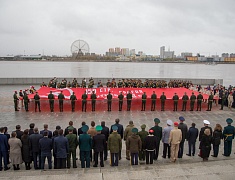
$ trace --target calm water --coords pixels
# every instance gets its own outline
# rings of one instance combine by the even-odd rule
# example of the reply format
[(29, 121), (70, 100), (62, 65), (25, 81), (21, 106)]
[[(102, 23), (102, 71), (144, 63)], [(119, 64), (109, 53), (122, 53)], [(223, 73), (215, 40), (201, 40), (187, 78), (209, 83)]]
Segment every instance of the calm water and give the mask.
[(212, 65), (198, 64), (176, 63), (142, 63), (120, 62), (49, 62), (45, 61), (35, 62), (30, 62), (0, 61), (0, 78), (10, 78), (41, 77), (45, 78), (52, 77), (64, 77), (68, 78), (73, 77), (88, 77), (111, 78), (113, 77), (118, 78), (180, 78), (203, 79), (222, 79), (225, 86), (231, 85), (235, 85), (234, 76), (235, 78), (235, 64), (224, 64)]

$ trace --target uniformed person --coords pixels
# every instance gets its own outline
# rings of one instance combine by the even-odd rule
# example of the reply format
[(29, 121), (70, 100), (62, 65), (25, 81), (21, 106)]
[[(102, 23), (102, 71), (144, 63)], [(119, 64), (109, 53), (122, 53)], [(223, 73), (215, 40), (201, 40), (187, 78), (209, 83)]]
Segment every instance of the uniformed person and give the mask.
[(177, 111), (178, 104), (179, 98), (179, 97), (176, 92), (173, 97), (173, 99), (174, 105), (173, 103), (174, 107), (174, 110), (172, 111)]
[(72, 112), (76, 111), (75, 110), (75, 102), (77, 99), (77, 98), (74, 92), (73, 93), (70, 97), (71, 103)]
[(24, 90), (24, 96), (23, 97), (25, 110), (28, 112), (29, 111), (28, 108), (29, 99), (27, 94)]
[(54, 93), (53, 95), (51, 90), (50, 93), (48, 96), (50, 108), (51, 112), (54, 112), (54, 98), (55, 100)]
[(129, 89), (127, 96), (126, 94), (127, 102), (127, 111), (130, 111), (131, 107), (132, 97), (131, 91)]
[(119, 104), (119, 111), (122, 111), (123, 99), (124, 97), (121, 91), (119, 95), (118, 94)]
[(112, 97), (112, 95), (110, 91), (109, 92), (107, 96), (108, 112), (109, 111), (111, 111)]
[(214, 98), (212, 91), (208, 98), (208, 107), (207, 111), (211, 111), (213, 99), (214, 99)]
[(157, 118), (154, 119), (155, 125), (155, 126), (150, 129), (154, 131), (153, 135), (156, 136), (157, 140), (156, 149), (155, 147), (154, 156), (154, 160), (157, 160), (158, 159), (159, 151), (160, 142), (162, 138), (162, 127), (159, 126), (160, 120)]
[(13, 96), (14, 101), (14, 105), (15, 111), (19, 111), (18, 108), (18, 103), (19, 99), (17, 95), (17, 91), (16, 90)]
[(164, 91), (160, 97), (161, 103), (161, 111), (164, 111), (165, 109), (165, 105), (166, 97), (164, 93)]
[(157, 96), (155, 93), (155, 91), (153, 91), (153, 94), (151, 96), (151, 111), (155, 111), (156, 106), (156, 102)]
[(182, 111), (186, 111), (187, 102), (189, 99), (189, 98), (186, 92), (185, 92), (182, 98), (183, 103), (182, 107)]
[(142, 144), (141, 150), (139, 152), (139, 160), (141, 161), (145, 161), (146, 153), (145, 152), (144, 145), (144, 141), (147, 136), (148, 136), (148, 132), (145, 130), (146, 126), (144, 123), (142, 126), (141, 124), (141, 131), (138, 132), (138, 134), (140, 137)]
[(220, 110), (223, 110), (224, 105), (226, 101), (226, 97), (225, 92), (223, 92), (221, 98), (221, 106)]
[(201, 112), (201, 106), (203, 98), (203, 96), (200, 91), (199, 94), (197, 96), (197, 111), (200, 110)]
[(67, 140), (68, 139), (69, 148), (67, 158), (67, 168), (70, 168), (71, 166), (71, 156), (72, 154), (73, 168), (77, 168), (76, 161), (76, 151), (78, 144), (78, 140), (76, 135), (74, 134), (73, 133), (73, 129), (74, 129), (71, 125), (68, 129), (69, 134), (67, 135), (66, 136)]
[(232, 127), (231, 123), (234, 121), (230, 118), (229, 117), (226, 121), (228, 125), (229, 126), (224, 127), (223, 135), (224, 143), (224, 154), (222, 155), (226, 156), (230, 156), (232, 148), (232, 141), (234, 138), (235, 133), (235, 129), (233, 125)]
[(91, 97), (89, 98), (91, 98), (92, 106), (92, 111), (95, 111), (95, 108), (97, 96), (96, 97), (95, 91), (92, 91)]
[(145, 111), (146, 104), (147, 96), (145, 91), (144, 94), (142, 96), (142, 107), (141, 111)]
[(35, 96), (34, 94), (35, 106), (35, 111), (36, 113), (38, 107), (39, 111), (40, 112), (41, 112), (40, 105), (40, 95), (39, 97), (38, 92), (36, 92)]
[(192, 94), (190, 98), (190, 111), (193, 111), (194, 110), (194, 106), (196, 98), (196, 95), (195, 97), (194, 92), (192, 92)]
[(21, 105), (23, 108), (23, 101), (24, 103), (23, 99), (23, 95), (24, 97), (22, 90), (20, 90), (19, 95), (19, 97), (21, 101)]
[(65, 98), (62, 90), (61, 92), (58, 96), (59, 102), (59, 106), (60, 112), (63, 112), (63, 101)]
[(82, 112), (85, 111), (86, 112), (87, 98), (87, 97), (86, 90), (82, 96)]

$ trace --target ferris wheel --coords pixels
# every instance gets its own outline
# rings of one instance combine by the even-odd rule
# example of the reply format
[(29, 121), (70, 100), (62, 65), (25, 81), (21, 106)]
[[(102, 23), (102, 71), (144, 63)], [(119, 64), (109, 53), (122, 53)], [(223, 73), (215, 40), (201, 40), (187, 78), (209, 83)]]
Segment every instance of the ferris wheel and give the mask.
[(85, 54), (90, 52), (89, 46), (87, 42), (83, 40), (77, 40), (73, 42), (71, 46), (71, 52), (74, 56), (75, 54), (78, 55), (85, 55)]

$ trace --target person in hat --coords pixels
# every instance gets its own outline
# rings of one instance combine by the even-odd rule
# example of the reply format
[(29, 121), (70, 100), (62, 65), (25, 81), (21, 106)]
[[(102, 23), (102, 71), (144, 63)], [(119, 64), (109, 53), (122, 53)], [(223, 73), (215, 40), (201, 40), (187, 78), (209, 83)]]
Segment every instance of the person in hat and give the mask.
[[(123, 134), (124, 136), (123, 130), (124, 132), (123, 128), (124, 129), (122, 124), (120, 124), (120, 119), (119, 118), (115, 119), (115, 124), (112, 125), (110, 129), (110, 135), (113, 131), (112, 127), (115, 126), (119, 127), (118, 128), (117, 133), (118, 131), (118, 133), (121, 137), (122, 140), (123, 138)], [(121, 160), (121, 151), (119, 151), (119, 160)]]
[(174, 110), (172, 111), (177, 111), (178, 106), (179, 96), (178, 97), (177, 93), (175, 93), (172, 99), (173, 99), (174, 105)]
[(154, 160), (157, 160), (158, 159), (159, 151), (160, 142), (162, 138), (162, 127), (159, 126), (160, 120), (157, 118), (154, 119), (155, 125), (155, 126), (150, 129), (154, 131), (153, 135), (157, 138), (157, 144), (155, 148), (154, 155)]
[(74, 92), (73, 93), (70, 97), (71, 103), (72, 112), (76, 111), (75, 110), (75, 103), (77, 99), (77, 98)]
[(24, 90), (23, 101), (24, 99), (24, 106), (27, 113), (29, 111), (28, 108), (29, 99), (27, 94)]
[(86, 112), (87, 101), (87, 97), (86, 90), (82, 96), (82, 112), (85, 111)]
[(81, 168), (90, 168), (90, 151), (92, 148), (92, 140), (91, 136), (87, 134), (87, 132), (89, 128), (87, 125), (83, 125), (82, 128), (82, 130), (83, 134), (80, 134), (79, 137), (79, 142), (80, 156), (81, 164)]
[(211, 136), (210, 131), (209, 129), (205, 129), (204, 134), (202, 136), (201, 143), (200, 141), (201, 154), (201, 158), (203, 158), (203, 161), (208, 161), (209, 155), (211, 150), (212, 138), (212, 134)]
[(188, 128), (186, 124), (184, 124), (185, 118), (182, 116), (180, 116), (179, 119), (180, 122), (178, 126), (178, 129), (180, 129), (182, 133), (182, 139), (180, 143), (179, 149), (178, 158), (182, 158), (183, 154), (184, 146), (185, 139), (186, 141), (187, 139)]
[(130, 152), (131, 158), (131, 165), (138, 165), (138, 159), (139, 151), (141, 150), (142, 144), (140, 137), (137, 135), (138, 131), (138, 129), (137, 128), (133, 128), (132, 131), (132, 135), (127, 138), (126, 149)]
[(105, 136), (106, 135), (102, 134), (101, 135), (102, 127), (101, 125), (97, 125), (96, 128), (97, 134), (93, 137), (93, 141), (94, 157), (95, 162), (93, 166), (93, 167), (97, 167), (98, 163), (98, 157), (100, 157), (100, 166), (103, 167), (104, 167), (104, 158), (103, 156), (104, 148), (106, 141)]
[(92, 105), (92, 111), (95, 111), (95, 108), (97, 96), (96, 97), (95, 91), (92, 91), (92, 93), (90, 97)]
[(142, 107), (141, 111), (145, 111), (146, 104), (147, 96), (145, 91), (144, 94), (142, 96)]
[(194, 106), (196, 98), (196, 95), (195, 97), (194, 92), (192, 92), (192, 95), (190, 97), (190, 111), (193, 111), (194, 110)]
[(127, 111), (130, 111), (131, 107), (132, 97), (131, 91), (129, 89), (127, 96), (126, 94), (127, 102)]
[(170, 144), (171, 148), (171, 162), (176, 162), (176, 161), (178, 157), (179, 145), (182, 139), (182, 133), (180, 129), (178, 129), (178, 124), (179, 126), (178, 122), (174, 122), (174, 129), (171, 130), (169, 138), (169, 142), (168, 143)]
[(208, 98), (208, 107), (206, 111), (211, 111), (212, 107), (212, 103), (214, 98), (213, 92), (211, 92)]
[(226, 102), (226, 96), (225, 92), (222, 92), (221, 99), (221, 106), (220, 110), (223, 110), (223, 108)]
[[(127, 141), (128, 137), (132, 135), (133, 132), (132, 131), (133, 127), (134, 129), (135, 127), (133, 123), (133, 121), (129, 121), (129, 125), (127, 125), (126, 129), (125, 127), (124, 136), (124, 141), (128, 142)], [(130, 160), (130, 153), (128, 149), (126, 149), (126, 159), (129, 160)]]
[(68, 127), (68, 133), (70, 133), (65, 136), (68, 140), (69, 146), (69, 151), (67, 157), (67, 168), (70, 168), (71, 166), (71, 154), (72, 156), (73, 164), (73, 168), (77, 168), (76, 161), (76, 150), (78, 145), (78, 141), (77, 136), (76, 134), (73, 134), (73, 130), (74, 130), (73, 126), (69, 126), (71, 127)]
[(199, 133), (197, 128), (195, 126), (197, 125), (194, 123), (192, 123), (192, 125), (189, 129), (187, 134), (188, 138), (188, 154), (185, 155), (190, 156), (192, 155), (193, 157), (195, 154), (195, 147), (196, 141), (198, 137), (198, 133)]
[(108, 110), (106, 111), (111, 111), (112, 99), (112, 95), (110, 91), (109, 92), (107, 96), (107, 100)]
[(140, 136), (142, 144), (142, 147), (139, 153), (139, 160), (140, 160), (143, 161), (141, 160), (145, 161), (145, 150), (143, 146), (144, 145), (144, 141), (148, 134), (149, 133), (145, 130), (146, 126), (144, 123), (142, 126), (141, 124), (141, 131), (138, 132), (139, 137)]
[(170, 133), (173, 128), (172, 126), (173, 122), (171, 120), (167, 120), (167, 127), (164, 128), (162, 134), (163, 150), (163, 156), (161, 156), (165, 159), (167, 154), (168, 154), (168, 158), (170, 158), (170, 153), (171, 155), (170, 151), (170, 147), (169, 140)]
[(124, 97), (121, 91), (119, 95), (118, 94), (119, 104), (119, 111), (122, 111), (123, 99)]
[(48, 96), (50, 109), (51, 112), (54, 112), (54, 98), (55, 100), (54, 93), (53, 95), (51, 90), (50, 93)]
[(226, 121), (228, 125), (225, 127), (224, 128), (223, 134), (224, 142), (224, 154), (222, 155), (226, 156), (230, 156), (232, 148), (232, 141), (234, 138), (235, 133), (235, 129), (234, 126), (230, 125), (234, 122), (233, 121), (231, 118), (227, 118), (229, 119), (226, 119)]
[(156, 106), (156, 102), (157, 96), (154, 90), (153, 93), (151, 96), (151, 111), (155, 111)]
[(144, 140), (144, 144), (143, 146), (146, 151), (146, 164), (153, 164), (154, 155), (154, 151), (157, 145), (158, 145), (157, 138), (157, 137), (152, 134), (154, 134), (154, 130), (150, 129), (149, 131), (149, 135), (147, 137), (146, 136)]
[(186, 92), (185, 92), (182, 98), (183, 103), (182, 106), (182, 111), (186, 111), (187, 103), (187, 102), (189, 99), (189, 98)]
[(64, 135), (65, 137), (68, 133), (69, 135), (69, 128), (73, 130), (73, 134), (77, 135), (78, 133), (77, 134), (77, 130), (73, 125), (73, 121), (69, 121), (69, 126), (65, 128)]
[(65, 98), (64, 93), (63, 95), (63, 91), (61, 91), (61, 92), (58, 96), (59, 102), (59, 106), (60, 112), (63, 112), (63, 102)]
[(121, 151), (122, 147), (122, 139), (120, 135), (117, 131), (118, 131), (118, 127), (114, 125), (112, 127), (112, 131), (113, 131), (108, 138), (107, 149), (110, 150), (111, 158), (111, 166), (118, 166), (119, 156), (119, 152)]
[[(166, 97), (164, 92), (163, 91), (161, 97), (160, 95), (161, 105), (161, 111), (164, 111), (165, 109), (165, 105)], [(154, 130), (154, 132), (155, 132), (155, 131)]]
[(36, 113), (38, 107), (39, 111), (40, 112), (41, 112), (40, 105), (40, 95), (39, 97), (38, 92), (36, 92), (35, 96), (34, 94), (35, 106), (35, 111)]
[(17, 95), (17, 91), (15, 91), (13, 97), (14, 101), (14, 105), (15, 111), (19, 111), (18, 107), (18, 103), (19, 99)]
[(233, 92), (230, 92), (227, 99), (228, 101), (228, 108), (231, 110), (234, 99), (232, 93)]
[(200, 91), (199, 94), (197, 96), (197, 112), (198, 110), (201, 111), (201, 105), (203, 100), (203, 96)]

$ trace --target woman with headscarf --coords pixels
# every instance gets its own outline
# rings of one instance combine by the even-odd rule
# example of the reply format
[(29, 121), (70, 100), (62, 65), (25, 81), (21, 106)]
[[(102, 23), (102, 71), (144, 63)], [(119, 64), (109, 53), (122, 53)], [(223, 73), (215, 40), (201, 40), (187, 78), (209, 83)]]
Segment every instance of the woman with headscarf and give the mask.
[(212, 143), (213, 145), (213, 155), (210, 155), (213, 157), (217, 157), (219, 152), (219, 146), (221, 142), (221, 139), (223, 139), (222, 128), (220, 124), (216, 124), (216, 126), (213, 133)]
[(8, 142), (10, 149), (10, 155), (11, 163), (13, 164), (14, 170), (20, 170), (19, 165), (20, 164), (22, 163), (22, 157), (21, 150), (22, 144), (20, 139), (16, 138), (16, 132), (12, 132), (11, 137)]
[(205, 129), (204, 133), (202, 137), (200, 145), (201, 149), (201, 156), (203, 159), (203, 161), (208, 161), (209, 155), (211, 150), (212, 138), (211, 134), (209, 129)]
[(23, 134), (21, 138), (22, 146), (22, 158), (25, 164), (25, 166), (26, 170), (30, 170), (31, 168), (30, 169), (30, 164), (32, 159), (30, 155), (30, 147), (29, 134), (28, 136), (29, 131), (30, 130), (26, 129)]

